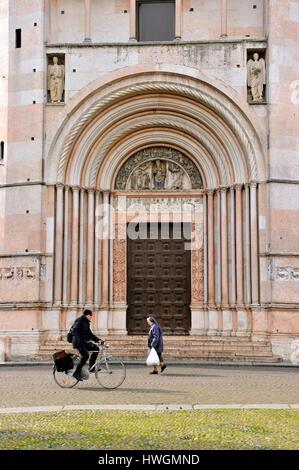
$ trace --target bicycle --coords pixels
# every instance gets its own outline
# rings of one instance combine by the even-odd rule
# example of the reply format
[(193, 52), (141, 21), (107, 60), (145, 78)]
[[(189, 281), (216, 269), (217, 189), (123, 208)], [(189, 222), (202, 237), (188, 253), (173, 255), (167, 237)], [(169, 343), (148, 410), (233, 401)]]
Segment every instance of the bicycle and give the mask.
[[(114, 359), (111, 355), (107, 355), (106, 351), (111, 346), (103, 341), (102, 343), (98, 344), (99, 348), (99, 353), (95, 364), (91, 367), (90, 371), (95, 370), (95, 376), (99, 385), (107, 389), (115, 389), (122, 385), (126, 377), (126, 368), (122, 361), (118, 359)], [(73, 377), (73, 374), (80, 360), (80, 356), (75, 353), (72, 355), (73, 361), (73, 365), (71, 369), (62, 372), (58, 371), (56, 365), (53, 366), (53, 376), (56, 384), (62, 388), (74, 388), (80, 381)], [(90, 375), (86, 365), (81, 370), (83, 380), (88, 380)], [(89, 351), (89, 358), (92, 353), (94, 351)]]

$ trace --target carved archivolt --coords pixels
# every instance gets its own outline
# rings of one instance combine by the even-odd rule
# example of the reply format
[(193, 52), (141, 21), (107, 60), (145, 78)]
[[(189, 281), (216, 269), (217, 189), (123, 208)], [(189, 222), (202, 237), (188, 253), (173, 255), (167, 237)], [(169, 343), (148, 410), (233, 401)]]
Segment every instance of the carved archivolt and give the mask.
[(203, 188), (201, 176), (195, 164), (187, 157), (177, 150), (167, 147), (155, 147), (142, 150), (129, 158), (122, 167), (118, 174), (115, 185), (115, 189), (123, 190), (194, 190)]
[(126, 87), (117, 91), (113, 92), (106, 96), (89, 108), (73, 127), (64, 143), (59, 163), (57, 175), (58, 181), (64, 181), (64, 177), (67, 163), (73, 146), (76, 139), (87, 124), (95, 115), (109, 106), (115, 101), (125, 98), (129, 96), (149, 92), (174, 93), (177, 96), (186, 96), (206, 105), (217, 112), (219, 116), (222, 116), (239, 138), (239, 141), (242, 145), (249, 162), (250, 179), (257, 179), (257, 166), (255, 157), (255, 153), (250, 137), (240, 122), (240, 113), (236, 113), (234, 109), (231, 109), (222, 101), (204, 91), (189, 86), (164, 82), (157, 82), (153, 83), (147, 82)]

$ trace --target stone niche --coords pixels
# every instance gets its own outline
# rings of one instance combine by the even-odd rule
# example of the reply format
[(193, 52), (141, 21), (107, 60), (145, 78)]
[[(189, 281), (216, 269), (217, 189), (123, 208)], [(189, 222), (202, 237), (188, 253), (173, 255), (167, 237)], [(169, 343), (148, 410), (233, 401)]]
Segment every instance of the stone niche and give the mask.
[(247, 49), (247, 99), (249, 104), (266, 104), (266, 96), (267, 86), (266, 79), (267, 75), (266, 64), (266, 49)]
[(47, 55), (47, 103), (54, 105), (60, 105), (64, 104), (65, 100), (65, 54), (59, 54), (53, 53)]

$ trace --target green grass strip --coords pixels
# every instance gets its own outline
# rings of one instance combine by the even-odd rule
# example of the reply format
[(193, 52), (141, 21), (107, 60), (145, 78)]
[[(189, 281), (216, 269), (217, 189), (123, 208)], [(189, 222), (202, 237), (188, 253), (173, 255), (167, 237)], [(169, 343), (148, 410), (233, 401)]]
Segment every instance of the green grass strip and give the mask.
[(39, 413), (11, 415), (4, 415), (0, 417), (0, 449), (58, 449), (147, 450), (164, 449), (169, 450), (236, 449), (281, 449), (286, 450), (290, 449), (299, 450), (299, 411), (285, 410), (208, 410), (204, 411), (152, 412), (136, 412), (114, 411), (109, 412), (91, 411), (66, 411), (54, 413)]

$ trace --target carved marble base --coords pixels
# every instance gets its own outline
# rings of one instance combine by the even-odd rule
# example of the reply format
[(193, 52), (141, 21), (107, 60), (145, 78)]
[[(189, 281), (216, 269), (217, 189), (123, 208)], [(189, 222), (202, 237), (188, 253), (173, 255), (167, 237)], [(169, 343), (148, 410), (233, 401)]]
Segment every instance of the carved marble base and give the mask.
[(206, 320), (206, 313), (203, 307), (201, 306), (197, 306), (191, 305), (191, 326), (190, 335), (199, 336), (206, 335), (207, 331)]
[(218, 336), (222, 333), (219, 330), (218, 311), (216, 310), (209, 310), (208, 313), (208, 322), (209, 320), (207, 335), (210, 336)]
[(233, 327), (232, 320), (232, 312), (233, 311), (225, 310), (222, 312), (223, 324), (222, 336), (231, 336)]

